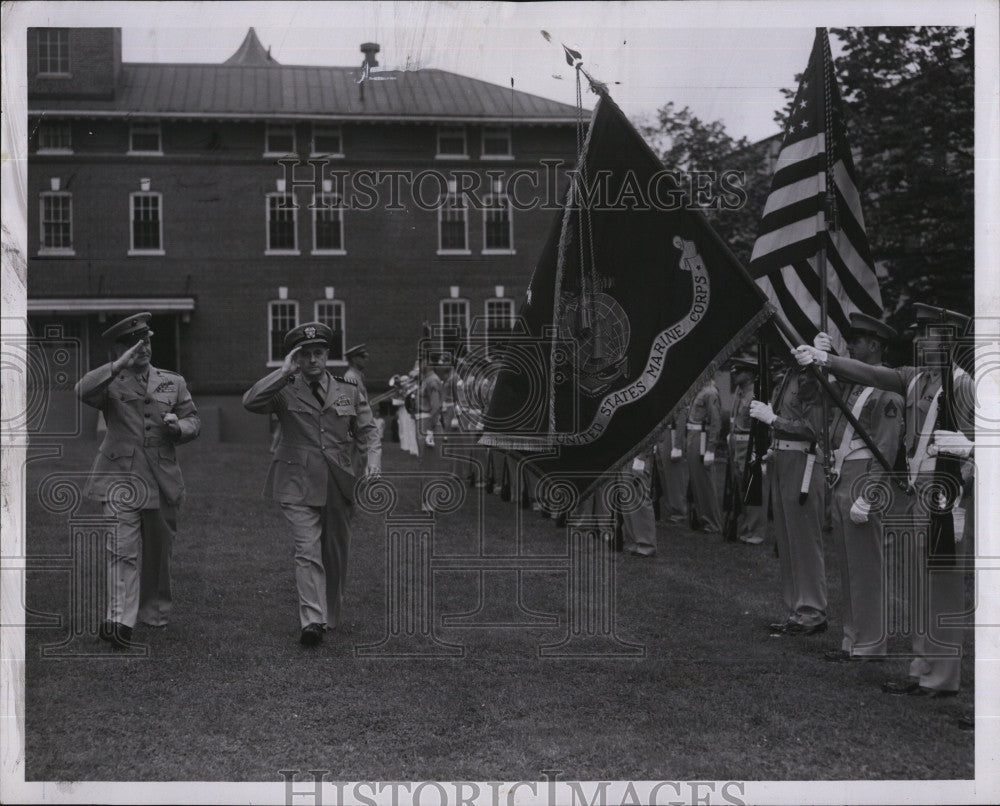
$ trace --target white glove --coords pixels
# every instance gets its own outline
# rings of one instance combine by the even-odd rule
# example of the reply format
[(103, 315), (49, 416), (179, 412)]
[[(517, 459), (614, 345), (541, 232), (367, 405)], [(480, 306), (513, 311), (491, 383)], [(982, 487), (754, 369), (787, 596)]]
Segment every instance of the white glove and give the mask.
[(871, 505), (862, 498), (858, 497), (853, 504), (850, 511), (850, 520), (856, 524), (868, 523)]
[(751, 400), (749, 408), (749, 413), (750, 417), (763, 422), (768, 425), (771, 425), (777, 417), (777, 416), (770, 405), (756, 400)]
[(709, 450), (704, 453), (703, 459), (703, 463), (706, 468), (710, 467), (714, 464), (715, 456), (713, 451)]
[(371, 479), (377, 478), (380, 476), (381, 472), (380, 464), (369, 462), (367, 464), (364, 476)]
[(458, 418), (457, 417), (453, 417), (450, 422), (450, 427), (453, 429), (457, 429), (459, 424)]
[(433, 431), (428, 431), (425, 436), (425, 440), (424, 441), (426, 446), (431, 447), (435, 445), (434, 439), (434, 435)]
[(933, 455), (945, 455), (960, 458), (968, 458), (973, 453), (974, 443), (966, 438), (963, 433), (943, 430), (934, 430), (934, 442), (928, 448), (928, 454)]
[(670, 455), (670, 461), (678, 461), (682, 456), (682, 452), (680, 448), (671, 448)]
[(813, 341), (814, 348), (829, 353), (833, 348), (831, 339), (827, 333), (821, 331), (816, 336)]
[(807, 366), (814, 363), (823, 366), (828, 362), (829, 355), (826, 351), (806, 345), (800, 345), (792, 350), (792, 354), (797, 362), (801, 366)]

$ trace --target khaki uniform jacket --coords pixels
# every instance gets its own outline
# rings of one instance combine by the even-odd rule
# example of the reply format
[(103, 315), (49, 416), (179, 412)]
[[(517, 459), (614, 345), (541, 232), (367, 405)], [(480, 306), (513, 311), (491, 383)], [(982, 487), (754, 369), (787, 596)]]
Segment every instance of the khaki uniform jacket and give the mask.
[(720, 395), (714, 383), (708, 383), (695, 397), (688, 410), (688, 422), (694, 424), (701, 424), (707, 434), (706, 445), (706, 450), (714, 452), (719, 439), (722, 423)]
[(416, 416), (417, 430), (420, 435), (424, 435), (429, 431), (440, 433), (443, 400), (442, 381), (436, 373), (430, 372), (421, 380), (418, 397), (418, 412)]
[[(94, 463), (84, 493), (90, 499), (107, 500), (109, 487), (129, 474), (137, 475), (145, 482), (147, 495), (143, 508), (159, 508), (160, 493), (169, 505), (176, 506), (183, 500), (184, 485), (174, 446), (195, 439), (200, 432), (201, 422), (183, 376), (149, 365), (145, 388), (130, 371), (113, 375), (109, 363), (88, 372), (76, 385), (76, 393), (84, 403), (103, 412), (107, 426), (107, 432)], [(162, 421), (165, 413), (174, 413), (178, 418), (179, 436), (173, 436)]]
[(275, 413), (281, 425), (281, 437), (275, 449), (264, 488), (264, 496), (281, 503), (320, 506), (326, 505), (329, 479), (331, 475), (346, 500), (353, 503), (356, 478), (352, 466), (352, 447), (356, 445), (366, 455), (369, 466), (380, 467), (381, 444), (370, 406), (356, 386), (327, 373), (326, 378), (327, 388), (323, 406), (313, 395), (308, 383), (300, 374), (284, 376), (280, 367), (256, 383), (243, 397), (243, 406), (253, 413)]
[[(823, 434), (823, 411), (818, 381), (808, 373), (789, 368), (787, 374), (775, 391), (772, 401), (772, 407), (777, 416), (771, 425), (773, 439), (818, 442)], [(822, 459), (821, 446), (817, 446), (818, 461)]]
[[(859, 423), (870, 436), (890, 465), (894, 464), (902, 442), (905, 410), (902, 396), (890, 391), (875, 389), (869, 396), (858, 416)], [(835, 452), (840, 448), (848, 422), (842, 411), (836, 407), (833, 417), (831, 432), (831, 449)], [(851, 411), (867, 386), (860, 384), (853, 384), (843, 391), (842, 397)], [(885, 469), (872, 457), (868, 457), (866, 473), (871, 480), (885, 476)], [(855, 432), (852, 443), (859, 443), (862, 439)], [(853, 460), (852, 454), (847, 452), (845, 462)]]

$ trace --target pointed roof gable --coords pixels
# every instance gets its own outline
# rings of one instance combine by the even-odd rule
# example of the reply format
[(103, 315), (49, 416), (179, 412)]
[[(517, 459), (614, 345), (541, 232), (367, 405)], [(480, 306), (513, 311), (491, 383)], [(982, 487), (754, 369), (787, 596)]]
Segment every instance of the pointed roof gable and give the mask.
[(255, 66), (278, 65), (278, 63), (263, 46), (256, 34), (254, 28), (250, 27), (248, 32), (243, 41), (235, 53), (223, 63), (227, 65), (240, 65)]

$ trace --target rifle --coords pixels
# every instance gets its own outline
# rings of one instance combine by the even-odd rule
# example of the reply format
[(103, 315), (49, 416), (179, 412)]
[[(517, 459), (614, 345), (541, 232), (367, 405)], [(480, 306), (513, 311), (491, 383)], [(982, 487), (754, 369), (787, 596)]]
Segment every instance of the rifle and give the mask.
[[(770, 427), (761, 421), (754, 419), (751, 426), (744, 466), (742, 498), (742, 504), (746, 506), (761, 506), (763, 497), (763, 470), (762, 461), (770, 446)], [(769, 402), (772, 393), (769, 375), (767, 343), (763, 328), (758, 335), (758, 371), (754, 386), (754, 398), (764, 402)]]
[(659, 472), (659, 462), (658, 460), (659, 448), (654, 445), (653, 454), (653, 464), (651, 470), (650, 492), (654, 513), (654, 518), (657, 522), (661, 520), (661, 504), (660, 500), (663, 492), (662, 483)]
[(723, 502), (725, 513), (725, 518), (722, 531), (724, 542), (736, 542), (738, 538), (738, 524), (739, 516), (742, 510), (740, 496), (735, 488), (733, 481), (734, 464), (731, 449), (727, 460), (725, 481), (723, 497)]
[[(927, 558), (928, 568), (950, 568), (956, 565), (956, 539), (953, 512), (953, 507), (957, 505), (962, 494), (961, 459), (953, 456), (938, 454), (935, 461), (934, 480), (939, 489), (930, 502), (930, 517), (927, 547)], [(939, 395), (936, 428), (951, 431), (958, 431), (954, 408), (954, 374), (951, 346), (947, 351), (947, 366), (941, 369), (942, 388)]]
[(485, 487), (486, 493), (490, 494), (494, 493), (496, 483), (494, 461), (492, 448), (488, 448), (486, 454)]

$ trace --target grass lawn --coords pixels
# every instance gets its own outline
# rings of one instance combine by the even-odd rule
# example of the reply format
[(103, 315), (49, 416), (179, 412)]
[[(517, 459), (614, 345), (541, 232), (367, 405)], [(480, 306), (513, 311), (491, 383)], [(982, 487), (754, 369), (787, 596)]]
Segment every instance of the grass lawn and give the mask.
[[(357, 513), (344, 624), (317, 648), (300, 647), (291, 541), (278, 507), (259, 496), (269, 458), (265, 446), (194, 442), (179, 451), (188, 489), (173, 555), (174, 607), (171, 625), (161, 630), (139, 627), (134, 638), (149, 645), (149, 657), (129, 657), (88, 636), (80, 639), (92, 656), (43, 659), (40, 647), (61, 641), (68, 628), (29, 626), (26, 647), (26, 780), (167, 780), (278, 781), (278, 770), (330, 770), (330, 780), (541, 780), (543, 770), (559, 770), (564, 780), (714, 780), (963, 779), (974, 777), (974, 735), (956, 728), (955, 717), (973, 706), (972, 631), (966, 639), (962, 690), (957, 698), (937, 700), (882, 695), (878, 683), (905, 674), (905, 661), (848, 666), (823, 662), (822, 651), (840, 645), (840, 572), (828, 545), (831, 630), (822, 636), (774, 639), (766, 635), (765, 623), (781, 616), (777, 562), (770, 547), (733, 544), (674, 525), (658, 524), (659, 552), (651, 561), (616, 554), (616, 631), (621, 641), (646, 647), (642, 657), (540, 658), (538, 646), (556, 644), (567, 635), (567, 575), (560, 567), (523, 571), (517, 607), (514, 571), (486, 573), (488, 610), (478, 620), (521, 622), (520, 626), (478, 627), (441, 618), (477, 609), (480, 578), (475, 570), (433, 570), (435, 637), (463, 649), (457, 657), (389, 658), (359, 656), (355, 647), (376, 644), (387, 634), (385, 516)], [(469, 557), (482, 545), (491, 554), (515, 554), (519, 516), (522, 553), (566, 554), (566, 533), (535, 513), (471, 490), (472, 495), (456, 513), (436, 517), (434, 556)], [(97, 443), (85, 440), (68, 443), (61, 460), (39, 459), (27, 465), (28, 555), (65, 555), (70, 543), (67, 516), (44, 512), (37, 497), (38, 482), (51, 472), (88, 469)], [(28, 574), (27, 605), (38, 613), (69, 613), (69, 573), (35, 570)], [(416, 469), (415, 461), (387, 443), (384, 464), (387, 470)], [(909, 642), (898, 636), (890, 649), (904, 653)]]

